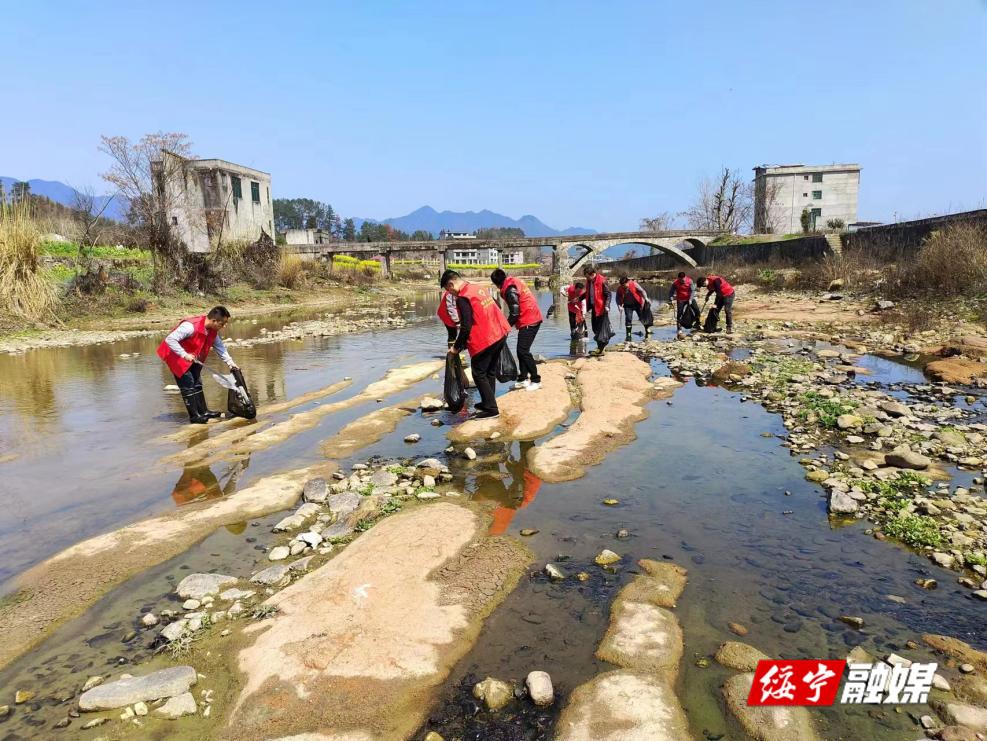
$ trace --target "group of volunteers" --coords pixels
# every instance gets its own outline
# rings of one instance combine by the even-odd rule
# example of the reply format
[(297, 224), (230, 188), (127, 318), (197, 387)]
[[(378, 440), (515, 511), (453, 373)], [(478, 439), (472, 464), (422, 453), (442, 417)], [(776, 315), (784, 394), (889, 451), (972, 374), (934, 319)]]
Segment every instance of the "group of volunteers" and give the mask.
[[(531, 347), (544, 319), (535, 296), (524, 281), (498, 268), (489, 277), (509, 310), (506, 320), (500, 305), (483, 286), (466, 280), (455, 270), (445, 270), (439, 280), (443, 292), (436, 312), (447, 328), (448, 352), (459, 354), (465, 349), (469, 351), (474, 382), (480, 394), (480, 403), (476, 405), (476, 419), (499, 417), (495, 392), (497, 364), (512, 328), (518, 329), (516, 350), (519, 368), (515, 389), (539, 390), (541, 380)], [(597, 346), (592, 355), (601, 355), (614, 333), (610, 326), (609, 311), (612, 294), (606, 279), (591, 263), (582, 269), (584, 280), (576, 280), (564, 289), (572, 340), (583, 339), (591, 331)], [(676, 307), (676, 330), (680, 337), (683, 329), (700, 329), (700, 308), (696, 300), (696, 288), (707, 288), (706, 300), (715, 295), (714, 312), (725, 311), (727, 333), (732, 332), (734, 289), (724, 277), (711, 274), (694, 280), (681, 271), (669, 289), (668, 304)], [(651, 301), (642, 285), (623, 274), (615, 293), (617, 306), (624, 314), (627, 342), (631, 339), (634, 315), (640, 320), (647, 338), (653, 324)]]
[(496, 396), (496, 368), (510, 331), (514, 327), (518, 332), (516, 348), (518, 368), (518, 376), (513, 388), (536, 392), (540, 387), (541, 378), (531, 348), (544, 318), (533, 293), (526, 283), (498, 268), (492, 272), (491, 279), (508, 309), (507, 317), (486, 288), (466, 280), (456, 271), (446, 269), (439, 280), (443, 291), (437, 313), (447, 328), (449, 353), (460, 353), (465, 349), (469, 351), (473, 381), (480, 394), (480, 401), (476, 406), (476, 418), (485, 419), (500, 416)]
[[(518, 372), (514, 388), (537, 392), (542, 381), (531, 349), (544, 319), (536, 298), (526, 282), (498, 268), (489, 277), (507, 308), (507, 316), (486, 287), (467, 281), (455, 270), (445, 270), (439, 282), (443, 291), (436, 314), (446, 326), (448, 353), (469, 352), (474, 383), (481, 397), (476, 407), (476, 418), (493, 418), (499, 416), (496, 394), (497, 365), (511, 329), (517, 329), (516, 349)], [(218, 305), (205, 314), (184, 319), (163, 340), (156, 352), (173, 374), (192, 424), (204, 424), (221, 414), (208, 409), (202, 387), (201, 372), (208, 353), (214, 348), (231, 371), (238, 371), (219, 334), (230, 320), (230, 311)], [(583, 280), (575, 281), (564, 289), (573, 340), (586, 338), (590, 331), (597, 345), (594, 355), (601, 355), (614, 334), (608, 317), (612, 294), (606, 278), (591, 264), (582, 270)], [(697, 289), (707, 289), (706, 301), (715, 294), (714, 312), (725, 314), (726, 332), (732, 332), (735, 290), (723, 276), (709, 275), (694, 280), (681, 271), (669, 289), (668, 303), (676, 307), (676, 329), (680, 336), (683, 330), (700, 328), (700, 310), (696, 298)], [(650, 298), (639, 282), (622, 275), (615, 293), (617, 306), (624, 314), (627, 338), (630, 342), (634, 315), (640, 320), (648, 337), (653, 321)]]

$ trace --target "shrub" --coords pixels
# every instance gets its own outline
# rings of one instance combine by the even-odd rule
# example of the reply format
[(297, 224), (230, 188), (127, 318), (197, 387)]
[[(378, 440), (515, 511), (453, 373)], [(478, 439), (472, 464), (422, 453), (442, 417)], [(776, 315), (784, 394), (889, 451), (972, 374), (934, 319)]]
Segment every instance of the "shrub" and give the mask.
[(935, 547), (941, 545), (943, 539), (936, 521), (930, 517), (912, 514), (900, 514), (898, 516), (888, 519), (882, 526), (885, 534), (914, 547)]
[(901, 262), (889, 275), (889, 295), (907, 296), (924, 293), (935, 295), (952, 294), (981, 294), (987, 278), (987, 228), (968, 224), (956, 224), (931, 233), (920, 248), (914, 259)]
[(304, 283), (305, 272), (303, 266), (305, 261), (298, 255), (282, 250), (278, 266), (277, 284), (285, 288), (294, 289), (300, 286)]
[(844, 229), (845, 224), (844, 220), (839, 218), (833, 218), (828, 220), (827, 220), (826, 224), (829, 229), (837, 231)]
[(39, 259), (41, 243), (41, 231), (31, 217), (26, 204), (10, 206), (0, 203), (0, 310), (32, 321), (53, 318), (58, 301), (54, 288), (41, 269)]

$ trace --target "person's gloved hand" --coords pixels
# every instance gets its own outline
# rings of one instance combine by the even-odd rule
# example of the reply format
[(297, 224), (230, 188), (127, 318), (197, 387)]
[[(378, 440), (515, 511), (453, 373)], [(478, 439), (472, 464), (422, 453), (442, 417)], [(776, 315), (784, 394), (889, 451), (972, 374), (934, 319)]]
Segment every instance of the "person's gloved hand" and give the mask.
[(227, 364), (229, 368), (231, 371), (235, 370), (239, 370), (239, 366), (234, 362), (231, 362)]
[(186, 353), (183, 355), (183, 359), (189, 362), (195, 362), (196, 360), (196, 356), (190, 353)]

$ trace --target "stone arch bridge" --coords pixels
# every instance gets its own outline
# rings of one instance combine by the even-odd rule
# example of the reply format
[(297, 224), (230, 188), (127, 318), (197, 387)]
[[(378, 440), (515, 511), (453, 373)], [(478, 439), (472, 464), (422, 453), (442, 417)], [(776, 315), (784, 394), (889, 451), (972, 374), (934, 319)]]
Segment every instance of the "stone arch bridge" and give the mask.
[(286, 245), (289, 249), (304, 257), (331, 260), (334, 255), (371, 256), (381, 255), (384, 259), (383, 270), (386, 275), (390, 273), (392, 255), (414, 253), (439, 254), (444, 268), (446, 252), (451, 249), (494, 248), (502, 251), (522, 248), (551, 247), (553, 251), (553, 275), (562, 282), (568, 282), (577, 271), (609, 248), (626, 244), (640, 245), (671, 255), (685, 265), (696, 268), (696, 261), (680, 246), (684, 243), (698, 247), (704, 246), (722, 233), (713, 231), (676, 230), (659, 232), (630, 232), (544, 237), (530, 237), (488, 240), (481, 239), (387, 242), (334, 242), (323, 244)]

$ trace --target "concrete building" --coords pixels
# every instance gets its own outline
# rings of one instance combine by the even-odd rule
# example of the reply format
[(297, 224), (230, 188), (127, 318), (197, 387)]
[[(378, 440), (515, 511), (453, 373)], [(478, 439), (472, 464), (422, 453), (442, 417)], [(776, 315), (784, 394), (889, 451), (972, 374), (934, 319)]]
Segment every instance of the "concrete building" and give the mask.
[(219, 242), (243, 241), (254, 242), (263, 234), (274, 237), (273, 211), (270, 174), (218, 159), (191, 160), (163, 150), (162, 158), (152, 163), (152, 175), (164, 209), (167, 223), (173, 234), (193, 252), (210, 252)]
[(861, 166), (857, 164), (833, 164), (816, 166), (798, 165), (761, 166), (754, 168), (755, 203), (754, 210), (754, 233), (797, 233), (802, 231), (801, 218), (803, 210), (809, 211), (812, 230), (823, 230), (829, 220), (840, 219), (846, 225), (857, 221), (858, 197)]
[(332, 241), (330, 233), (320, 229), (290, 229), (285, 232), (285, 242), (290, 245), (307, 245), (328, 244)]
[(524, 248), (500, 250), (494, 247), (485, 248), (467, 247), (463, 246), (447, 250), (446, 259), (448, 263), (459, 265), (501, 265), (506, 266), (524, 264)]

